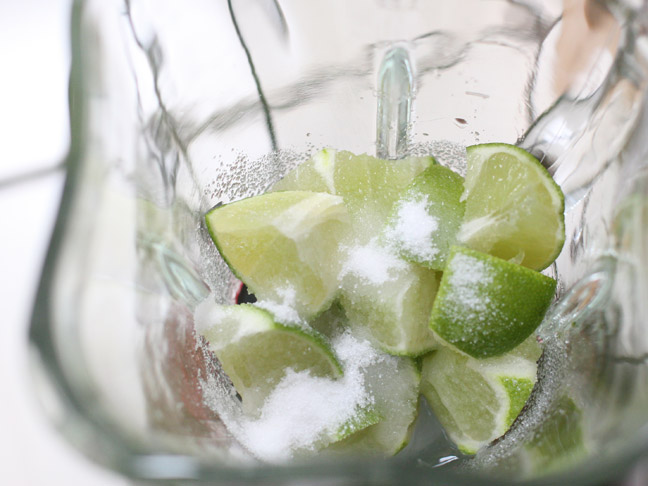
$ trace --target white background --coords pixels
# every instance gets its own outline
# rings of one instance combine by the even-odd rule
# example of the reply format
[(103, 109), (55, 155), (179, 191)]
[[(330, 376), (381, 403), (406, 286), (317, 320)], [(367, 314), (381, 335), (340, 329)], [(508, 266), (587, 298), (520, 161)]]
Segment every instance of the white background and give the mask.
[(57, 208), (63, 181), (63, 171), (60, 166), (69, 142), (67, 110), (67, 73), (69, 68), (68, 35), (70, 0), (0, 0), (0, 306), (3, 316), (0, 326), (0, 483), (8, 486), (65, 485), (124, 486), (127, 481), (90, 463), (56, 433), (42, 415), (33, 393), (27, 367), (27, 329), (39, 274)]

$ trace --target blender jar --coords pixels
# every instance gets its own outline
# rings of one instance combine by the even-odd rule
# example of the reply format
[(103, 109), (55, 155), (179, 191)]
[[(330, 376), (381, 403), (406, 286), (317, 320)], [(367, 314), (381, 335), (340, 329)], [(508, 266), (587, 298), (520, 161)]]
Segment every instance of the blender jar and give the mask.
[[(73, 8), (70, 101), (72, 139), (65, 190), (38, 293), (30, 334), (35, 382), (45, 408), (64, 436), (91, 458), (136, 480), (167, 480), (221, 484), (264, 483), (499, 484), (522, 481), (590, 484), (616, 474), (648, 449), (648, 333), (646, 328), (648, 205), (646, 123), (647, 11), (639, 1), (433, 0), (232, 0), (217, 2), (202, 0), (76, 0)], [(464, 147), (485, 141), (518, 144), (539, 158), (565, 193), (567, 238), (561, 255), (547, 272), (559, 281), (557, 300), (538, 331), (546, 349), (539, 364), (539, 381), (526, 407), (506, 435), (474, 456), (464, 456), (448, 441), (424, 402), (411, 444), (395, 457), (330, 457), (271, 464), (251, 458), (224, 426), (213, 400), (228, 382), (218, 363), (194, 331), (193, 310), (211, 292), (223, 303), (232, 303), (239, 284), (214, 247), (203, 224), (204, 213), (216, 205), (259, 194), (322, 147), (329, 147), (391, 159), (430, 154), (460, 173), (465, 169)]]

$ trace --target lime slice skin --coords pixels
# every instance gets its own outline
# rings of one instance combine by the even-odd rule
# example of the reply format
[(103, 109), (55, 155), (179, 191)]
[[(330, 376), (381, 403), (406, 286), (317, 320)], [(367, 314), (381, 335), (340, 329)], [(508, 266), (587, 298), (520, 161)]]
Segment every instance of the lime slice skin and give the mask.
[(511, 350), (524, 341), (539, 325), (554, 296), (556, 281), (544, 275), (519, 265), (466, 248), (455, 246), (451, 250), (446, 269), (443, 274), (430, 317), (430, 327), (441, 342), (472, 357), (485, 358), (500, 355)]
[(338, 430), (333, 439), (333, 443), (342, 441), (370, 427), (379, 423), (384, 418), (375, 409), (374, 407), (367, 407), (357, 411), (354, 415), (353, 418), (343, 424)]
[(548, 267), (558, 256), (563, 246), (565, 238), (564, 213), (564, 194), (549, 173), (535, 157), (519, 147), (501, 143), (489, 143), (467, 147), (467, 170), (463, 198), (466, 202), (464, 220), (459, 235), (460, 242), (469, 247), (508, 260), (514, 261), (538, 271)]
[(456, 243), (457, 234), (461, 226), (465, 203), (461, 199), (464, 190), (463, 179), (460, 175), (441, 165), (432, 165), (413, 180), (396, 204), (385, 232), (386, 240), (406, 259), (435, 270), (443, 270), (450, 247)]
[(219, 305), (209, 302), (199, 306), (196, 311), (196, 322), (202, 323), (198, 331), (207, 341), (211, 350), (219, 360), (225, 372), (242, 398), (244, 412), (254, 415), (258, 413), (265, 399), (282, 379), (288, 369), (296, 371), (308, 370), (314, 376), (337, 378), (343, 376), (343, 369), (324, 337), (313, 331), (291, 326), (286, 326), (276, 322), (270, 313), (251, 304), (231, 305)]
[(527, 377), (522, 378), (518, 377), (504, 376), (499, 378), (502, 386), (509, 397), (510, 401), (509, 411), (506, 418), (506, 423), (510, 425), (515, 420), (522, 410), (535, 384), (535, 381)]
[(236, 277), (245, 283), (258, 299), (285, 304), (295, 310), (297, 317), (291, 320), (309, 319), (326, 309), (336, 296), (338, 288), (337, 279), (340, 266), (339, 242), (349, 231), (347, 212), (340, 197), (328, 194), (303, 191), (275, 192), (241, 200), (215, 208), (206, 214), (205, 219), (210, 235), (221, 255)]

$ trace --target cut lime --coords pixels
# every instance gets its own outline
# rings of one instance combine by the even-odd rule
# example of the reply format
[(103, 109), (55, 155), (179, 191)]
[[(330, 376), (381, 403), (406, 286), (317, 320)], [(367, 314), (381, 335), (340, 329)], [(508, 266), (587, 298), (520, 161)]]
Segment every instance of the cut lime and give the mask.
[(341, 196), (344, 200), (352, 220), (354, 228), (361, 241), (369, 241), (385, 223), (401, 193), (417, 175), (431, 165), (436, 163), (432, 157), (413, 157), (400, 160), (383, 160), (367, 155), (356, 155), (349, 152), (325, 149), (318, 153), (311, 159), (298, 167), (273, 186), (272, 191), (301, 190), (324, 192)]
[(541, 352), (540, 348), (533, 337), (520, 346), (522, 352), (513, 352), (500, 357), (478, 360), (455, 352), (448, 348), (441, 349), (423, 358), (421, 390), (431, 408), (443, 426), (447, 434), (464, 453), (474, 454), (478, 449), (504, 434), (509, 428), (522, 409), (528, 398), (536, 381), (537, 361)]
[(287, 175), (273, 187), (273, 191), (300, 189), (328, 192), (342, 197), (349, 212), (352, 230), (348, 239), (344, 241), (346, 256), (340, 274), (342, 290), (340, 299), (354, 328), (368, 330), (364, 335), (380, 347), (394, 354), (417, 355), (434, 348), (434, 340), (427, 326), (432, 299), (437, 287), (437, 278), (434, 272), (417, 268), (400, 259), (394, 251), (378, 244), (375, 237), (379, 234), (401, 193), (416, 176), (435, 163), (432, 157), (417, 157), (394, 161), (378, 159), (367, 155), (355, 155), (348, 152), (325, 149)]
[(587, 451), (583, 434), (583, 412), (568, 395), (563, 395), (558, 398), (544, 418), (543, 422), (535, 432), (530, 442), (526, 445), (525, 449), (528, 455), (528, 462), (534, 472), (548, 473), (556, 471), (572, 465), (579, 459), (581, 459), (586, 455)]
[(443, 270), (449, 249), (456, 241), (457, 233), (461, 225), (464, 212), (464, 204), (461, 198), (463, 191), (463, 178), (451, 170), (440, 165), (434, 165), (427, 168), (423, 173), (416, 177), (397, 202), (385, 232), (386, 241), (397, 250), (404, 258), (436, 270)]
[(521, 148), (501, 143), (491, 143), (467, 147), (467, 171), (463, 198), (466, 202), (464, 219), (459, 236), (459, 241), (472, 248), (508, 260), (514, 261), (532, 269), (541, 270), (550, 265), (560, 253), (565, 239), (564, 218), (564, 197), (562, 191), (539, 161)]
[(222, 256), (237, 277), (241, 279), (267, 308), (272, 310), (279, 322), (289, 322), (309, 318), (326, 308), (334, 297), (338, 287), (337, 277), (340, 269), (339, 242), (349, 230), (347, 212), (341, 198), (330, 194), (301, 191), (292, 191), (266, 194), (234, 202), (211, 210), (206, 216), (207, 227)]
[[(345, 379), (349, 379), (359, 370), (363, 384), (371, 400), (371, 408), (357, 414), (358, 420), (351, 423), (353, 433), (349, 434), (337, 444), (332, 444), (329, 450), (337, 452), (373, 453), (378, 452), (388, 455), (394, 455), (408, 443), (418, 411), (418, 403), (420, 371), (413, 359), (393, 356), (378, 351), (367, 342), (355, 336), (349, 331), (350, 325), (341, 306), (336, 303), (310, 324), (330, 336), (336, 336), (332, 339), (335, 349), (345, 365)], [(353, 361), (366, 360), (364, 367), (350, 366), (348, 361)], [(378, 419), (374, 425), (369, 422)], [(341, 350), (340, 344), (347, 350)], [(353, 346), (348, 345), (355, 342)]]
[(351, 436), (383, 419), (364, 377), (365, 372), (379, 362), (380, 355), (365, 342), (359, 341), (346, 332), (330, 341), (312, 331), (294, 327), (286, 327), (273, 321), (269, 313), (252, 305), (222, 306), (209, 300), (200, 304), (196, 312), (196, 325), (198, 330), (208, 341), (211, 349), (221, 362), (223, 370), (230, 378), (242, 399), (242, 405), (221, 415), (229, 430), (255, 457), (272, 462), (279, 462), (306, 455)]
[(287, 326), (277, 323), (269, 312), (248, 304), (226, 306), (214, 304), (208, 300), (198, 306), (195, 312), (195, 319), (198, 332), (207, 340), (210, 348), (218, 358), (225, 372), (241, 397), (244, 411), (252, 415), (258, 414), (265, 400), (290, 369), (295, 372), (306, 370), (313, 376), (331, 378), (337, 378), (343, 375), (342, 367), (330, 347), (320, 335), (297, 327)]
[(417, 356), (428, 352), (437, 346), (436, 341), (428, 326), (431, 309), (438, 286), (438, 277), (435, 271), (409, 263), (399, 258), (388, 249), (383, 248), (374, 241), (367, 245), (350, 248), (347, 259), (342, 268), (342, 287), (340, 298), (351, 328), (368, 339), (378, 347), (391, 354), (409, 356)]
[(337, 157), (338, 151), (333, 149), (323, 149), (307, 161), (301, 164), (287, 174), (272, 186), (271, 191), (283, 191), (306, 190), (317, 192), (324, 192), (335, 195), (339, 193), (336, 188), (336, 175), (339, 171), (336, 168)]
[[(517, 477), (532, 478), (553, 474), (576, 467), (587, 457), (589, 451), (584, 433), (584, 416), (583, 411), (568, 394), (562, 394), (554, 398), (542, 415), (535, 420), (529, 417), (533, 428), (525, 431), (524, 423), (519, 424), (525, 433), (508, 443), (513, 445), (508, 449), (504, 457), (497, 457), (494, 470), (498, 476), (509, 477), (513, 475)], [(485, 450), (485, 457), (479, 462), (488, 461), (494, 457)], [(530, 411), (530, 415), (540, 413), (539, 411)]]
[(380, 419), (376, 424), (361, 428), (357, 428), (358, 432), (354, 433), (343, 440), (330, 446), (329, 450), (338, 453), (370, 454), (378, 452), (388, 456), (394, 455), (407, 445), (410, 439), (418, 411), (419, 384), (421, 375), (412, 359), (384, 355), (376, 363), (366, 369), (364, 377), (366, 386), (374, 400), (373, 406)]
[(556, 281), (544, 275), (524, 267), (477, 251), (455, 246), (451, 251), (430, 316), (430, 327), (441, 341), (475, 358), (485, 358), (503, 354), (523, 342), (539, 325), (554, 296)]

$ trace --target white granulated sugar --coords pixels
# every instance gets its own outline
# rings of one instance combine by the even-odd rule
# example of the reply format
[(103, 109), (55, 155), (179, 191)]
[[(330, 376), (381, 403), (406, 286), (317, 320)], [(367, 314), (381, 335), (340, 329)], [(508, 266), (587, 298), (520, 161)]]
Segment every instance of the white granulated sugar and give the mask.
[(385, 359), (386, 355), (380, 353), (366, 340), (360, 340), (347, 331), (335, 338), (332, 342), (333, 348), (340, 361), (342, 361), (346, 375), (358, 373), (363, 369)]
[(486, 263), (469, 256), (461, 254), (456, 254), (451, 262), (451, 281), (456, 298), (465, 312), (471, 313), (477, 313), (485, 311), (488, 307), (490, 303), (487, 294), (487, 290), (492, 283), (493, 279), (492, 272)]
[(196, 331), (200, 334), (204, 334), (207, 330), (227, 317), (228, 315), (226, 308), (217, 305), (212, 295), (211, 295), (198, 304), (194, 312), (194, 324)]
[(288, 324), (301, 326), (305, 326), (296, 309), (296, 301), (297, 293), (294, 287), (284, 287), (276, 290), (279, 300), (271, 300), (267, 299), (258, 301), (254, 303), (255, 306), (269, 311), (274, 317), (275, 321), (284, 324)]
[(276, 463), (287, 461), (300, 451), (314, 450), (318, 447), (325, 446), (342, 426), (351, 420), (359, 410), (372, 404), (374, 400), (365, 385), (365, 370), (382, 358), (366, 341), (359, 341), (347, 332), (335, 339), (332, 344), (343, 366), (345, 376), (336, 380), (313, 376), (307, 371), (296, 372), (290, 369), (265, 402), (258, 419), (242, 418), (233, 423), (227, 424), (230, 430), (245, 447), (255, 456), (265, 461)]
[(194, 312), (194, 325), (195, 329), (199, 334), (204, 335), (210, 334), (213, 336), (219, 336), (218, 341), (214, 342), (210, 342), (211, 348), (217, 349), (226, 342), (237, 341), (245, 336), (259, 332), (259, 328), (255, 319), (233, 326), (240, 318), (239, 309), (237, 306), (217, 304), (216, 295), (212, 294), (197, 306)]
[(352, 247), (348, 249), (348, 256), (342, 267), (341, 278), (348, 273), (368, 281), (373, 284), (379, 285), (396, 278), (396, 273), (406, 268), (406, 263), (399, 258), (393, 251), (378, 244), (375, 239), (370, 241), (368, 245)]
[(387, 234), (387, 239), (408, 253), (424, 260), (429, 260), (435, 257), (439, 253), (439, 249), (435, 246), (434, 235), (439, 228), (439, 223), (438, 219), (428, 213), (429, 202), (425, 196), (418, 199), (405, 201), (398, 207), (395, 224), (390, 227)]

